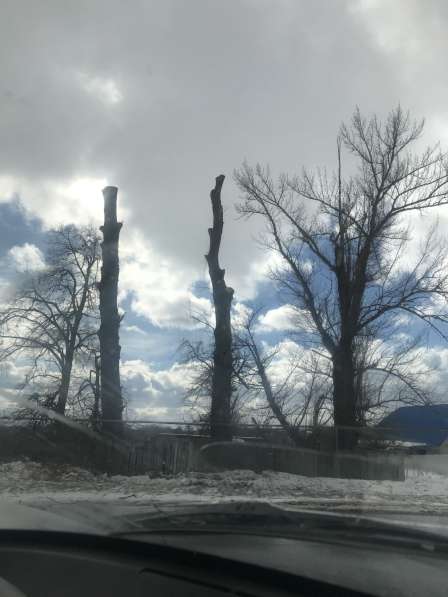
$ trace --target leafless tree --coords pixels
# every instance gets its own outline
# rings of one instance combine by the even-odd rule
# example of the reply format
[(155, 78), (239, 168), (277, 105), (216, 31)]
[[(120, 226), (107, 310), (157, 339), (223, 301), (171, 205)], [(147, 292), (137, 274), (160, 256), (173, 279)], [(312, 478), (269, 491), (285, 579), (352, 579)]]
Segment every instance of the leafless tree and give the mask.
[(219, 266), (219, 253), (223, 229), (223, 209), (221, 199), (221, 191), (224, 180), (224, 175), (220, 175), (216, 179), (215, 185), (210, 194), (213, 216), (213, 226), (208, 229), (210, 243), (209, 250), (206, 256), (213, 292), (213, 298), (215, 318), (213, 367), (212, 374), (210, 425), (211, 438), (216, 441), (232, 439), (231, 418), (230, 414), (232, 387), (232, 341), (230, 316), (233, 294), (234, 290), (225, 284), (225, 270)]
[(81, 353), (95, 335), (98, 322), (96, 314), (96, 287), (99, 258), (99, 240), (95, 231), (89, 228), (80, 230), (72, 226), (66, 226), (49, 232), (45, 268), (20, 280), (14, 297), (0, 315), (0, 359), (5, 360), (15, 357), (21, 358), (31, 366), (23, 386), (38, 388), (32, 398), (61, 414), (65, 414), (69, 395), (73, 367), (77, 355)]
[[(350, 125), (341, 127), (337, 147), (338, 169), (332, 177), (321, 169), (314, 174), (304, 170), (301, 176), (290, 177), (284, 174), (275, 184), (267, 168), (243, 166), (235, 175), (243, 196), (239, 209), (244, 216), (262, 216), (267, 226), (267, 245), (280, 255), (283, 265), (275, 277), (303, 315), (310, 340), (323, 346), (330, 359), (333, 390), (334, 423), (342, 429), (357, 427), (356, 360), (356, 343), (364, 338), (384, 337), (393, 317), (399, 312), (405, 313), (413, 320), (423, 322), (446, 339), (448, 276), (446, 248), (432, 229), (422, 243), (419, 256), (411, 263), (406, 251), (410, 239), (409, 216), (448, 203), (447, 159), (437, 146), (429, 148), (419, 155), (411, 153), (411, 146), (417, 142), (423, 130), (423, 122), (416, 123), (398, 106), (382, 123), (376, 116), (366, 120), (356, 109)], [(342, 152), (344, 148), (353, 157), (358, 169), (344, 179), (342, 172)], [(340, 447), (350, 449), (356, 444), (357, 433), (347, 430), (340, 435)]]
[[(260, 320), (260, 312), (251, 312), (246, 319), (233, 326), (232, 338), (233, 369), (232, 377), (231, 423), (235, 433), (248, 424), (256, 427), (258, 435), (273, 438), (273, 425), (280, 425), (288, 439), (297, 446), (335, 445), (336, 441), (327, 425), (333, 422), (331, 358), (317, 349), (291, 351), (288, 362), (281, 367), (281, 377), (275, 372), (279, 351), (278, 347), (268, 348), (259, 341), (255, 331)], [(402, 405), (423, 405), (432, 401), (436, 392), (431, 383), (433, 371), (425, 364), (422, 351), (419, 347), (419, 337), (409, 341), (386, 343), (376, 340), (369, 343), (365, 341), (356, 345), (355, 361), (356, 419), (359, 425), (376, 425), (389, 410)], [(193, 374), (185, 398), (185, 404), (193, 414), (196, 420), (209, 425), (213, 364), (213, 342), (206, 338), (199, 342), (184, 341), (181, 346), (184, 363), (193, 366)], [(195, 320), (211, 333), (212, 327), (205, 317), (196, 316)]]
[[(281, 378), (273, 381), (270, 368), (272, 362), (278, 357), (278, 349), (263, 350), (254, 333), (259, 312), (251, 312), (244, 320), (233, 326), (232, 337), (232, 390), (230, 408), (231, 426), (235, 430), (247, 424), (254, 425), (265, 434), (266, 429), (279, 424), (294, 445), (303, 445), (304, 441), (303, 425), (324, 424), (328, 422), (328, 376), (320, 370), (317, 359), (312, 355), (307, 360), (307, 368), (303, 359), (290, 354), (290, 360)], [(209, 340), (194, 342), (186, 340), (180, 345), (184, 363), (194, 367), (191, 382), (185, 396), (186, 404), (201, 422), (210, 422), (210, 399), (213, 380), (213, 342)], [(203, 318), (194, 318), (207, 329), (211, 325)]]
[(76, 389), (70, 399), (69, 402), (70, 413), (74, 416), (89, 420), (92, 428), (97, 431), (101, 430), (101, 416), (100, 375), (101, 369), (99, 349), (95, 337), (92, 343), (84, 348), (76, 373), (73, 376), (73, 384)]
[[(185, 405), (193, 415), (194, 419), (204, 424), (204, 429), (210, 431), (211, 415), (211, 400), (213, 384), (214, 358), (214, 341), (210, 340), (193, 342), (185, 339), (181, 344), (180, 349), (183, 364), (191, 366), (191, 381), (185, 393), (184, 399)], [(230, 427), (233, 436), (239, 425), (244, 424), (253, 413), (249, 403), (251, 396), (250, 390), (244, 381), (245, 357), (232, 345), (232, 367), (230, 411)]]
[(355, 363), (356, 415), (357, 421), (363, 425), (369, 422), (375, 423), (394, 407), (406, 405), (423, 405), (432, 403), (436, 395), (436, 391), (431, 382), (433, 370), (424, 363), (424, 350), (420, 346), (419, 337), (402, 342), (388, 343), (377, 341), (356, 348)]
[[(289, 355), (289, 361), (281, 377), (273, 382), (270, 367), (278, 356), (278, 348), (263, 351), (256, 337), (255, 330), (259, 313), (253, 310), (240, 325), (234, 335), (236, 349), (240, 355), (240, 359), (244, 364), (244, 368), (241, 373), (246, 387), (252, 391), (253, 396), (264, 396), (265, 404), (260, 408), (265, 414), (265, 423), (278, 422), (294, 445), (303, 445), (305, 437), (303, 428), (328, 422), (328, 418), (324, 415), (328, 394), (328, 378), (320, 369), (319, 361), (312, 354), (305, 358), (303, 352)], [(266, 416), (267, 411), (271, 416)]]

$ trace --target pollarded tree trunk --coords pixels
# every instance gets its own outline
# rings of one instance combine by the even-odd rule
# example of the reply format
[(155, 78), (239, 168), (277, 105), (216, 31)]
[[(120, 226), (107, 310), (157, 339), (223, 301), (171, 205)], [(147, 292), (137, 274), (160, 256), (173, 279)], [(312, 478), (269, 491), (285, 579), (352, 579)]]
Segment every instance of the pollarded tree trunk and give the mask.
[(221, 200), (221, 190), (225, 176), (221, 175), (216, 178), (215, 188), (210, 193), (213, 215), (213, 227), (208, 229), (210, 241), (210, 247), (206, 258), (208, 265), (210, 278), (212, 283), (216, 323), (214, 333), (215, 344), (214, 350), (210, 422), (211, 430), (211, 438), (215, 441), (232, 440), (231, 420), (232, 340), (230, 312), (234, 289), (227, 287), (224, 279), (225, 271), (219, 267), (219, 252), (223, 228), (223, 210)]
[(104, 200), (104, 224), (100, 229), (103, 234), (101, 280), (99, 284), (100, 298), (100, 317), (101, 321), (99, 333), (101, 368), (101, 406), (104, 430), (119, 436), (123, 431), (122, 419), (123, 405), (119, 370), (120, 354), (119, 334), (120, 320), (117, 297), (118, 293), (119, 263), (118, 248), (120, 231), (123, 223), (117, 222), (117, 187), (107, 187), (103, 190)]

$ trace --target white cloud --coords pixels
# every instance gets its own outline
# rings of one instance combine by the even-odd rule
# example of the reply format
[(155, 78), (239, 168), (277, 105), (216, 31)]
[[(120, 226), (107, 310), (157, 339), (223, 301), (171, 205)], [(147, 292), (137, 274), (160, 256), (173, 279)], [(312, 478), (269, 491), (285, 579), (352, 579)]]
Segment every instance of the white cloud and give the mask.
[[(216, 173), (227, 173), (223, 194), (225, 218), (222, 252), (227, 281), (235, 290), (235, 302), (254, 298), (271, 267), (279, 264), (278, 254), (258, 251), (253, 240), (264, 228), (263, 219), (235, 220), (231, 205), (239, 196), (230, 174), (242, 161), (270, 163), (274, 172), (300, 170), (302, 164), (312, 167), (318, 164), (331, 166), (335, 158), (335, 139), (340, 121), (347, 119), (357, 102), (362, 110), (383, 113), (400, 99), (418, 115), (426, 115), (437, 136), (442, 129), (448, 139), (447, 90), (440, 72), (446, 50), (444, 3), (424, 3), (417, 0), (328, 2), (323, 10), (319, 3), (248, 1), (236, 3), (139, 3), (130, 11), (121, 3), (92, 2), (87, 10), (59, 9), (55, 0), (40, 4), (30, 3), (27, 20), (19, 3), (9, 2), (1, 26), (5, 57), (0, 98), (2, 113), (1, 139), (4, 148), (1, 164), (0, 201), (19, 194), (28, 211), (43, 218), (46, 227), (63, 222), (85, 223), (101, 221), (103, 208), (101, 190), (107, 183), (120, 185), (119, 218), (125, 222), (120, 241), (122, 255), (121, 296), (130, 296), (133, 309), (164, 329), (176, 326), (191, 327), (190, 311), (210, 307), (208, 300), (199, 298), (190, 290), (192, 282), (202, 278), (211, 214), (208, 192)], [(283, 312), (266, 313), (265, 324), (281, 331), (287, 324)], [(218, 145), (210, 134), (221, 123)], [(139, 230), (139, 241), (131, 238)]]
[(154, 369), (151, 364), (139, 359), (123, 361), (121, 368), (121, 374), (126, 397), (130, 400), (128, 411), (131, 417), (147, 417), (162, 418), (168, 416), (178, 420), (184, 416), (183, 403), (183, 398), (190, 382), (193, 369), (192, 365), (185, 365), (177, 363), (166, 369)]
[(29, 366), (18, 363), (16, 359), (13, 360), (3, 361), (0, 365), (1, 388), (0, 389), (0, 409), (9, 410), (17, 407), (17, 402), (21, 399), (22, 391), (18, 389), (18, 385), (22, 383), (29, 370)]
[(111, 78), (106, 78), (99, 76), (92, 76), (86, 73), (79, 73), (78, 76), (82, 87), (85, 91), (93, 96), (106, 105), (112, 105), (120, 103), (123, 99), (123, 95), (115, 80)]
[(421, 52), (425, 50), (424, 46), (425, 28), (428, 24), (425, 14), (425, 10), (420, 2), (414, 0), (396, 1), (392, 4), (386, 0), (355, 0), (350, 6), (352, 13), (363, 19), (372, 38), (381, 50), (388, 54), (402, 52), (409, 60), (421, 56)]
[(165, 407), (138, 407), (134, 409), (134, 410), (138, 419), (145, 419), (147, 418), (153, 420), (162, 420), (168, 418), (172, 413), (172, 409)]
[(137, 314), (145, 317), (155, 325), (161, 327), (177, 327), (189, 329), (197, 326), (191, 316), (200, 313), (210, 317), (211, 305), (208, 299), (197, 297), (190, 289), (198, 274), (192, 269), (184, 268), (177, 262), (171, 259), (161, 257), (140, 235), (136, 235), (126, 243), (122, 245), (120, 277), (121, 300), (130, 295), (132, 310)]
[[(251, 300), (256, 297), (258, 290), (258, 285), (262, 282), (268, 281), (270, 274), (283, 265), (283, 259), (277, 252), (266, 249), (261, 256), (257, 255), (253, 262), (250, 265), (246, 274), (238, 276), (235, 286), (236, 296), (240, 301)], [(230, 281), (228, 285), (232, 285), (231, 279), (228, 275)]]
[(377, 53), (386, 61), (393, 76), (393, 87), (395, 87), (396, 101), (404, 102), (404, 107), (419, 111), (416, 116), (425, 115), (428, 119), (428, 131), (433, 132), (433, 139), (438, 140), (440, 136), (440, 127), (434, 128), (433, 116), (438, 119), (437, 112), (442, 111), (446, 115), (446, 101), (443, 97), (445, 92), (444, 81), (439, 77), (441, 56), (447, 55), (448, 45), (445, 31), (447, 18), (446, 3), (434, 1), (426, 3), (419, 0), (395, 0), (391, 3), (387, 0), (353, 0), (349, 5), (349, 12), (357, 25), (361, 27), (367, 44), (371, 44)]
[(140, 359), (124, 361), (121, 366), (121, 371), (123, 378), (127, 380), (138, 377), (144, 380), (149, 384), (155, 381), (162, 384), (166, 387), (170, 388), (179, 387), (187, 387), (188, 383), (187, 372), (191, 370), (191, 366), (183, 365), (176, 363), (167, 369), (161, 370), (153, 369), (150, 364)]
[(275, 352), (275, 356), (271, 361), (268, 368), (268, 374), (271, 382), (274, 386), (283, 384), (290, 375), (290, 382), (294, 382), (299, 386), (303, 381), (305, 377), (304, 373), (297, 369), (297, 363), (306, 361), (307, 355), (307, 351), (303, 349), (300, 345), (291, 340), (284, 340), (273, 346), (263, 342), (262, 347), (266, 355)]
[(291, 304), (286, 304), (270, 310), (259, 317), (258, 324), (258, 330), (267, 332), (274, 331), (284, 331), (291, 330), (294, 326), (294, 319), (297, 319), (297, 310)]
[(448, 397), (447, 393), (448, 383), (448, 348), (441, 346), (434, 346), (423, 349), (414, 349), (410, 354), (410, 358), (414, 355), (418, 355), (418, 359), (413, 369), (414, 374), (420, 373), (421, 378), (421, 382), (428, 390), (432, 399), (436, 402), (448, 403)]
[(125, 332), (142, 335), (148, 335), (147, 332), (140, 328), (139, 326), (135, 325), (124, 325), (121, 329)]
[(14, 296), (15, 288), (11, 281), (0, 277), (0, 308), (6, 305)]
[(6, 388), (13, 389), (22, 381), (29, 370), (29, 366), (19, 363), (16, 359), (14, 360), (3, 361), (0, 365), (0, 370), (2, 381), (2, 391)]
[[(234, 282), (231, 276), (227, 276), (229, 285), (234, 286), (238, 300), (245, 301), (254, 299), (257, 295), (260, 283), (271, 282), (272, 274), (285, 268), (285, 261), (281, 255), (276, 251), (265, 248), (261, 253), (257, 252), (252, 262), (247, 269), (247, 272), (238, 276)], [(311, 270), (311, 263), (305, 260), (302, 265), (308, 274)]]
[(448, 348), (434, 347), (427, 350), (424, 355), (424, 362), (430, 367), (436, 369), (440, 369), (444, 371), (448, 371)]
[(20, 272), (41, 270), (45, 268), (45, 259), (40, 249), (32, 244), (26, 243), (22, 245), (16, 245), (9, 249), (8, 254), (14, 268)]
[[(8, 176), (0, 176), (0, 201), (9, 201), (18, 195), (23, 201), (23, 205), (28, 212), (41, 218), (45, 226), (49, 228), (62, 224), (72, 223), (79, 225), (91, 223), (100, 224), (103, 217), (103, 201), (102, 190), (108, 183), (106, 178), (86, 176), (75, 177), (62, 180), (49, 179), (47, 180), (33, 181), (23, 178)], [(127, 217), (126, 204), (119, 195), (118, 211), (119, 209), (119, 220)]]
[(393, 318), (393, 325), (398, 328), (403, 326), (407, 326), (412, 323), (412, 317), (409, 315), (398, 312)]
[(232, 306), (232, 310), (231, 314), (232, 324), (235, 328), (239, 328), (246, 322), (252, 311), (248, 306), (241, 302), (235, 302)]

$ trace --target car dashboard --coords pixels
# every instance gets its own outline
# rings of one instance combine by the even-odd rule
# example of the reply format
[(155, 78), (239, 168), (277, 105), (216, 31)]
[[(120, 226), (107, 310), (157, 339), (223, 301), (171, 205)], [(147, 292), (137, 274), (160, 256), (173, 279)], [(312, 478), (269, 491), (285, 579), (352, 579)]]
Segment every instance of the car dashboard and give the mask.
[(233, 595), (266, 597), (276, 595), (408, 595), (445, 595), (448, 577), (446, 557), (423, 550), (419, 552), (407, 549), (391, 551), (366, 545), (344, 545), (331, 542), (310, 541), (279, 537), (225, 533), (186, 533), (140, 534), (118, 537), (46, 531), (2, 531), (0, 535), (0, 576), (4, 582), (0, 587), (0, 597), (104, 597), (132, 597), (177, 595), (202, 597), (208, 596)]

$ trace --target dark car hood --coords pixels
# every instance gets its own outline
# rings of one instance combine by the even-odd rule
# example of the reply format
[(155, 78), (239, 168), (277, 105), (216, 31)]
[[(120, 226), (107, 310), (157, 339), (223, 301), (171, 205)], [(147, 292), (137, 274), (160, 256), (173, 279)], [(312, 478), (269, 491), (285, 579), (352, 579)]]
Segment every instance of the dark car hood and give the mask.
[[(395, 595), (445, 595), (446, 580), (445, 565), (448, 534), (438, 541), (416, 541), (414, 535), (405, 533), (410, 526), (395, 519), (393, 524), (382, 519), (336, 513), (303, 511), (282, 508), (263, 502), (237, 502), (217, 504), (194, 504), (156, 503), (141, 505), (81, 502), (62, 503), (54, 501), (45, 505), (31, 506), (0, 501), (0, 537), (3, 529), (47, 530), (121, 536), (126, 539), (148, 542), (153, 546), (199, 553), (300, 576), (363, 592), (382, 596)], [(388, 527), (392, 534), (392, 541), (402, 541), (398, 526), (403, 525), (404, 546), (413, 546), (412, 550), (400, 549), (392, 542), (387, 549), (376, 549), (372, 541), (325, 541), (334, 535), (322, 532), (324, 540), (313, 540), (318, 536), (319, 524), (324, 528), (343, 529), (346, 522), (356, 538), (356, 529), (379, 528), (378, 536), (387, 535), (380, 530)], [(284, 522), (284, 529), (288, 528), (288, 520), (295, 521), (299, 534), (297, 538), (279, 535), (265, 536), (266, 524), (260, 527), (261, 536), (256, 534), (258, 520)], [(203, 534), (198, 528), (198, 522), (202, 517), (212, 523), (216, 518), (223, 529), (231, 529), (237, 520), (237, 533), (209, 531), (206, 523)], [(419, 521), (414, 520), (412, 524), (414, 531), (420, 526), (427, 532), (444, 531), (424, 517)], [(196, 528), (190, 534), (185, 525), (190, 519)], [(245, 532), (242, 526), (247, 517), (249, 532)], [(312, 538), (308, 540), (308, 524)], [(225, 526), (226, 516), (231, 524)], [(443, 553), (437, 554), (440, 546)], [(313, 534), (313, 522), (316, 526)]]
[(49, 530), (107, 535), (152, 532), (187, 532), (190, 527), (193, 532), (221, 529), (241, 531), (245, 529), (262, 534), (273, 528), (282, 536), (282, 528), (288, 536), (296, 529), (306, 536), (306, 529), (336, 529), (346, 527), (352, 529), (383, 528), (387, 530), (427, 533), (448, 540), (448, 518), (428, 515), (360, 515), (306, 510), (302, 511), (290, 505), (272, 505), (266, 502), (230, 502), (214, 504), (171, 503), (127, 504), (100, 502), (79, 502), (61, 503), (56, 501), (37, 505), (28, 505), (1, 500), (0, 505), (0, 530)]
[[(41, 508), (3, 500), (0, 503), (0, 530), (40, 530), (91, 533), (96, 531), (88, 520), (79, 512), (77, 516), (68, 516), (69, 512), (68, 508), (54, 512)], [(102, 532), (98, 527), (98, 532)]]

